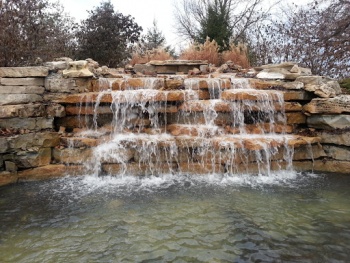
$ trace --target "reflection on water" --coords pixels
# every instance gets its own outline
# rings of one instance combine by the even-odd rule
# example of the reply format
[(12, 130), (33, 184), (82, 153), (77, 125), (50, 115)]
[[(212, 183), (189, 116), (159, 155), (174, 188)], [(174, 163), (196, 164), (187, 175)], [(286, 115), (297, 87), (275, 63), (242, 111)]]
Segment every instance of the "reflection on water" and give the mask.
[(264, 176), (168, 176), (138, 179), (132, 177), (99, 179), (94, 177), (72, 178), (36, 183), (30, 183), (0, 188), (0, 262), (350, 262), (350, 203), (347, 199), (350, 195), (350, 177), (331, 175), (280, 173), (278, 175)]

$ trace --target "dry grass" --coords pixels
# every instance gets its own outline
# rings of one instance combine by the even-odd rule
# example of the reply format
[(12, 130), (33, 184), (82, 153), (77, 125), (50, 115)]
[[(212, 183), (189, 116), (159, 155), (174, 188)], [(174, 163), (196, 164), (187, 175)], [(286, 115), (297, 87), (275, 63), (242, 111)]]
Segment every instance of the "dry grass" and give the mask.
[(154, 50), (149, 50), (144, 53), (146, 54), (142, 54), (135, 52), (132, 54), (132, 58), (131, 59), (130, 64), (134, 65), (137, 64), (143, 64), (153, 60), (172, 60), (173, 58), (170, 54), (163, 49), (152, 49)]
[(210, 41), (209, 37), (204, 44), (193, 44), (183, 51), (181, 55), (180, 54), (180, 59), (193, 60), (206, 60), (210, 63), (218, 66), (228, 61), (234, 62), (234, 64), (242, 66), (244, 68), (248, 68), (249, 66), (248, 51), (246, 45), (242, 44), (235, 45), (231, 44), (228, 50), (221, 53), (219, 51), (219, 46), (215, 40)]

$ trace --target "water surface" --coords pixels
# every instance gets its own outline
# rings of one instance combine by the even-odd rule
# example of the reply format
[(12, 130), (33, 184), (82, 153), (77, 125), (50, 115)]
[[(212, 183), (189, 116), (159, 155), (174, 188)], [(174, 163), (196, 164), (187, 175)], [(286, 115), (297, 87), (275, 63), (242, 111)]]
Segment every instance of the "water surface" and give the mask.
[(175, 175), (138, 179), (133, 177), (113, 178), (106, 177), (102, 179), (90, 176), (33, 183), (27, 183), (0, 188), (0, 262), (263, 262), (350, 262), (350, 176), (299, 174), (288, 172), (280, 172), (270, 176), (247, 176), (243, 175), (227, 176), (200, 176), (194, 177)]

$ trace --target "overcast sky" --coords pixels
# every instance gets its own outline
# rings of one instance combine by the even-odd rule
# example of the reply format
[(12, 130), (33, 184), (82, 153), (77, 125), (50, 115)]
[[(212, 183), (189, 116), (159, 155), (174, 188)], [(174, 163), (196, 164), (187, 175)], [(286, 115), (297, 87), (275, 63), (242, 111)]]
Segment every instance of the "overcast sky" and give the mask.
[[(157, 21), (158, 27), (166, 37), (167, 44), (177, 47), (181, 44), (181, 40), (176, 35), (174, 27), (174, 2), (180, 2), (180, 0), (110, 0), (114, 6), (115, 10), (120, 12), (124, 15), (130, 15), (135, 18), (135, 20), (143, 29), (143, 33), (147, 33), (147, 29), (152, 27), (154, 19)], [(91, 10), (100, 5), (101, 0), (60, 0), (64, 7), (65, 11), (75, 18), (79, 22), (83, 19), (87, 18), (87, 10)], [(293, 3), (303, 4), (311, 0), (283, 0), (283, 3), (289, 2)]]

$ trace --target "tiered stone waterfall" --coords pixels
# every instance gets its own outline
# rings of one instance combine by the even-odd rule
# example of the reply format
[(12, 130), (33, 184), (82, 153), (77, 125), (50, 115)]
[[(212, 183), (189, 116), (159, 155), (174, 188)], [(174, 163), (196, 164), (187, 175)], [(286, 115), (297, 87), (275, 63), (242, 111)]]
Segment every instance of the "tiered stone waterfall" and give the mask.
[(270, 174), (272, 170), (293, 169), (293, 160), (314, 158), (312, 147), (319, 142), (319, 138), (291, 135), (299, 113), (293, 113), (302, 107), (299, 103), (293, 102), (297, 93), (257, 89), (252, 88), (248, 80), (224, 76), (216, 78), (190, 78), (178, 76), (174, 77), (141, 78), (100, 79), (94, 83), (94, 92), (70, 95), (56, 101), (66, 106), (67, 117), (60, 119), (56, 125), (63, 125), (74, 134), (69, 137), (61, 137), (63, 147), (54, 150), (54, 157), (62, 163), (84, 165), (84, 173), (98, 175), (157, 175), (167, 173), (202, 174), (226, 173), (230, 174), (249, 173)]
[(244, 173), (269, 175), (271, 171), (290, 170), (350, 173), (350, 95), (341, 95), (341, 89), (336, 81), (319, 76), (313, 76), (293, 63), (285, 63), (278, 65), (268, 65), (256, 68), (250, 78), (239, 78), (232, 74), (215, 73), (211, 75), (159, 75), (151, 77), (140, 74), (136, 76), (105, 67), (99, 68), (91, 60), (74, 62), (64, 59), (60, 61), (49, 62), (43, 67), (0, 68), (0, 186), (20, 181), (44, 179), (69, 175), (158, 175), (163, 173), (206, 174), (225, 174), (232, 175)]

